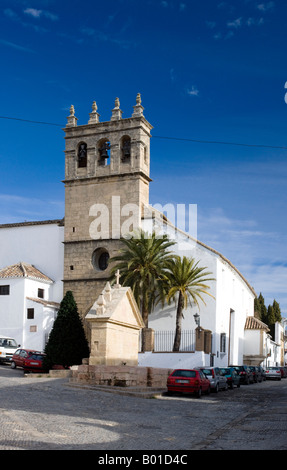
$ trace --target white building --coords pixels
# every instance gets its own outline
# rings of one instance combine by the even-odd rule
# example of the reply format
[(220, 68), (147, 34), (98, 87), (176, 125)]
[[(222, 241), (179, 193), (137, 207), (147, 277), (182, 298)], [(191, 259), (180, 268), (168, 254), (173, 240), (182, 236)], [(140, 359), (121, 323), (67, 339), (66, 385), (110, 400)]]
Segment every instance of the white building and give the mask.
[[(174, 354), (166, 352), (168, 348), (157, 341), (157, 337), (170, 337), (170, 351), (171, 351), (175, 328), (175, 317), (176, 305), (173, 303), (162, 308), (160, 304), (150, 316), (149, 327), (156, 331), (155, 346), (156, 354), (145, 353), (140, 355), (140, 364), (146, 366), (177, 367), (190, 367), (202, 364), (222, 366), (243, 364), (245, 352), (244, 347), (245, 326), (246, 320), (249, 316), (254, 317), (254, 300), (256, 293), (247, 281), (232, 263), (221, 254), (215, 250), (177, 229), (164, 218), (163, 225), (164, 232), (178, 242), (173, 249), (180, 256), (194, 257), (201, 267), (207, 267), (206, 271), (211, 272), (211, 277), (216, 280), (209, 282), (211, 295), (204, 296), (205, 304), (201, 303), (200, 311), (196, 305), (191, 305), (185, 310), (182, 325), (183, 334), (189, 333), (187, 341), (182, 344), (181, 353)], [(195, 330), (197, 326), (194, 315), (199, 313), (200, 319), (200, 327), (211, 332), (211, 347), (205, 348), (209, 351), (195, 351)], [(145, 219), (144, 229), (149, 229), (151, 225), (150, 220)], [(151, 209), (151, 211), (159, 221), (160, 216)], [(153, 222), (153, 226), (157, 226), (157, 222)]]
[(62, 280), (63, 274), (63, 225), (61, 220), (51, 221), (0, 225), (0, 244), (1, 248), (0, 265), (0, 334), (7, 336), (13, 336), (22, 347), (43, 350), (49, 333), (52, 327), (61, 300), (63, 296)]

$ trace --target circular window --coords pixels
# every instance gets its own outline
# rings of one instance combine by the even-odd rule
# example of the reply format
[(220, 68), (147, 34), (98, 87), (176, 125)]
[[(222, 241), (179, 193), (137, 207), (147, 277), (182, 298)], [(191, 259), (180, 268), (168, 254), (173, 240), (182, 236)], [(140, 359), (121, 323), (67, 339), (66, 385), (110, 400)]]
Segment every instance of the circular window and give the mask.
[(92, 263), (94, 268), (99, 271), (104, 271), (107, 269), (109, 260), (109, 255), (108, 251), (104, 248), (99, 248), (95, 250), (92, 257)]

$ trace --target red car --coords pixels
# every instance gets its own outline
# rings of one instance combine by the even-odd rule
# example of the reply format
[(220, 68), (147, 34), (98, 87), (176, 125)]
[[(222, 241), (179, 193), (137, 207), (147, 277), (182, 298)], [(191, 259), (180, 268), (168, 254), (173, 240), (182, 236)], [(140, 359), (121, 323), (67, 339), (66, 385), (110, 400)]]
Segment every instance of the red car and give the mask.
[(14, 369), (17, 367), (21, 367), (26, 371), (32, 371), (45, 372), (45, 369), (43, 365), (43, 361), (45, 354), (39, 351), (24, 349), (17, 349), (13, 355), (11, 364), (11, 368)]
[(170, 394), (174, 392), (189, 393), (194, 393), (199, 399), (203, 393), (209, 394), (211, 389), (210, 382), (209, 380), (201, 370), (187, 369), (175, 369), (169, 376), (167, 380), (167, 385), (168, 393)]

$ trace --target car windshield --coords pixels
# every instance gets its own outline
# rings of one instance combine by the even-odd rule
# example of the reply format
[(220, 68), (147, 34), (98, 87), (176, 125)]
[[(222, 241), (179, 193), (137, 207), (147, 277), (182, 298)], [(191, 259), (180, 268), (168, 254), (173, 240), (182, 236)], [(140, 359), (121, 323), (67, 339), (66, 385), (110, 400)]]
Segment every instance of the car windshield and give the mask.
[(196, 372), (192, 370), (175, 370), (172, 374), (172, 376), (181, 377), (196, 377)]
[(279, 367), (269, 367), (266, 369), (271, 370), (279, 370)]
[(37, 360), (42, 360), (44, 359), (44, 355), (42, 354), (32, 354), (30, 357), (30, 359)]
[(222, 369), (221, 368), (222, 375), (230, 375), (231, 373), (230, 369), (226, 368)]
[(211, 377), (212, 373), (212, 370), (210, 369), (201, 369), (204, 374), (206, 375), (210, 375)]
[(0, 338), (0, 347), (9, 348), (17, 348), (18, 345), (17, 345), (16, 341), (12, 338)]

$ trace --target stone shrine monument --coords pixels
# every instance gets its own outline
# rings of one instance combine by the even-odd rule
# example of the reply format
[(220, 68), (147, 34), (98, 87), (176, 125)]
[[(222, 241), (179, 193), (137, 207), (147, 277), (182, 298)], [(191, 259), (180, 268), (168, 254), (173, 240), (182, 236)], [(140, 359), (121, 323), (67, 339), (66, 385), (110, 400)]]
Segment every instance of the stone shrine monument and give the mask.
[(89, 365), (102, 365), (113, 366), (117, 365), (138, 366), (139, 332), (144, 326), (142, 318), (130, 287), (122, 287), (119, 283), (119, 272), (117, 272), (117, 283), (112, 287), (108, 281), (104, 289), (84, 319), (89, 323), (91, 336)]

